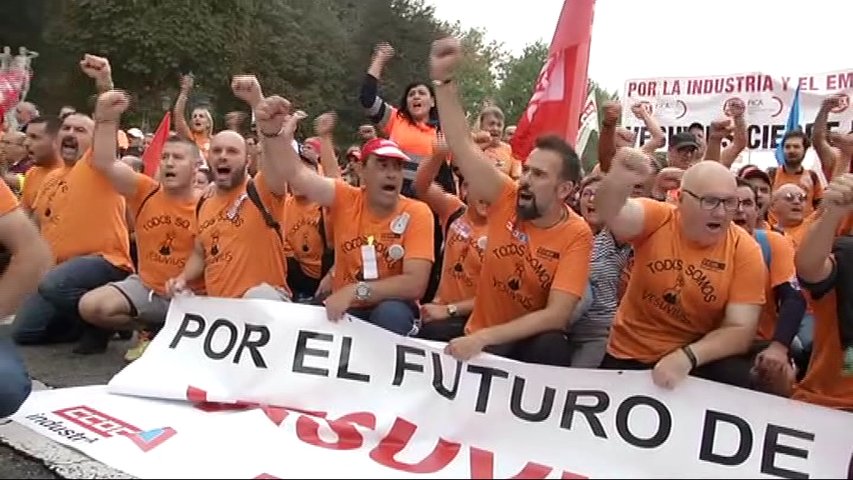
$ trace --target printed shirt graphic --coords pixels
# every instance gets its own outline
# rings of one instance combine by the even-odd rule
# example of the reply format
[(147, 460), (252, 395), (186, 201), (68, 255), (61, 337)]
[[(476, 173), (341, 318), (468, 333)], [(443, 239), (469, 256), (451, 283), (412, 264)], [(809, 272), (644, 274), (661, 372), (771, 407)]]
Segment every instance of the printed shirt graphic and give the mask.
[[(540, 229), (527, 222), (518, 222), (516, 218), (517, 184), (507, 177), (503, 177), (504, 187), (498, 198), (490, 207), (488, 217), (488, 244), (484, 257), (474, 310), (466, 326), (466, 333), (472, 333), (487, 327), (503, 324), (546, 306), (549, 293), (552, 289), (564, 292), (582, 298), (586, 288), (593, 242), (593, 236), (586, 222), (566, 206), (567, 220), (547, 229)], [(570, 312), (566, 312), (566, 319), (568, 323)]]
[(462, 201), (454, 195), (444, 194), (442, 204), (435, 206), (439, 221), (444, 231), (449, 232), (445, 241), (441, 276), (436, 297), (442, 304), (451, 304), (474, 298), (481, 270), (484, 252), (487, 245), (488, 224), (484, 222), (476, 223), (472, 218), (471, 209), (467, 209), (465, 213), (454, 220), (448, 230), (447, 223), (450, 217), (461, 208), (466, 208)]
[[(198, 201), (197, 197), (182, 201), (170, 198), (154, 179), (142, 174), (136, 174), (137, 185), (135, 194), (127, 199), (128, 206), (135, 221), (136, 242), (139, 255), (139, 275), (144, 285), (160, 295), (165, 295), (164, 287), (168, 279), (176, 277), (182, 272), (193, 250), (197, 228), (195, 209)], [(190, 286), (195, 293), (203, 293), (203, 281), (198, 281)], [(142, 206), (142, 201), (156, 189), (158, 190)]]
[(133, 271), (129, 250), (129, 238), (125, 215), (126, 203), (124, 198), (116, 192), (109, 180), (91, 165), (91, 149), (71, 167), (59, 168), (48, 175), (36, 202), (42, 234), (51, 247), (57, 263), (83, 255), (99, 255), (113, 265), (127, 271)]
[[(833, 408), (853, 410), (853, 375), (844, 374), (844, 361), (845, 357), (841, 341), (839, 311), (846, 310), (840, 302), (849, 301), (850, 292), (842, 292), (838, 290), (842, 285), (841, 279), (845, 274), (839, 271), (838, 265), (845, 265), (847, 269), (853, 262), (853, 251), (850, 251), (850, 240), (846, 239), (844, 246), (840, 245), (841, 241), (837, 241), (834, 250), (836, 266), (828, 279), (817, 285), (804, 284), (809, 303), (813, 308), (815, 317), (813, 354), (805, 377), (795, 388), (793, 399)], [(840, 321), (852, 321), (848, 318)]]
[(28, 170), (25, 175), (23, 188), (21, 194), (21, 203), (30, 210), (34, 210), (35, 202), (39, 191), (47, 176), (54, 170), (60, 167), (58, 163), (56, 166), (47, 167), (35, 165)]
[[(309, 201), (305, 198), (289, 195), (285, 201), (283, 220), (281, 221), (286, 245), (286, 256), (294, 258), (299, 264), (305, 274), (311, 278), (319, 279), (321, 275), (322, 259), (324, 247), (318, 227), (321, 215), (321, 207), (317, 204)], [(331, 223), (328, 212), (326, 212), (324, 222), (326, 230), (326, 239), (331, 245), (332, 241)]]
[[(368, 238), (373, 236), (379, 280), (402, 274), (404, 260), (419, 259), (434, 262), (434, 222), (432, 213), (427, 205), (419, 201), (399, 196), (397, 207), (393, 213), (384, 218), (377, 218), (368, 209), (365, 189), (350, 186), (341, 180), (336, 180), (334, 205), (329, 209), (335, 235), (335, 273), (333, 281), (333, 292), (364, 279), (361, 247), (368, 244)], [(390, 227), (404, 212), (410, 216), (403, 233), (394, 233)], [(395, 260), (388, 250), (395, 246), (403, 247), (403, 258)]]
[[(218, 297), (241, 298), (248, 289), (263, 283), (289, 291), (286, 285), (286, 267), (284, 259), (284, 248), (274, 230), (267, 226), (260, 211), (246, 195), (246, 184), (225, 192), (219, 191), (203, 203), (198, 216), (198, 237), (204, 249), (205, 261), (204, 279), (208, 295)], [(262, 174), (258, 174), (253, 179), (261, 200), (274, 218), (281, 218), (286, 198), (273, 195), (266, 184)]]
[(0, 215), (4, 215), (18, 208), (19, 203), (16, 197), (5, 182), (0, 182)]
[(645, 224), (642, 233), (636, 238), (628, 239), (634, 248), (634, 264), (627, 290), (616, 313), (608, 345), (608, 353), (617, 358), (632, 359), (645, 363), (653, 363), (672, 351), (697, 340), (721, 325), (727, 303), (763, 305), (766, 271), (759, 245), (746, 231), (732, 224), (723, 240), (710, 247), (701, 247), (691, 243), (682, 236), (680, 225), (680, 215), (673, 205), (648, 199), (639, 199), (644, 210)]
[(777, 232), (769, 230), (766, 233), (771, 253), (771, 259), (765, 292), (766, 301), (763, 307), (757, 332), (757, 338), (761, 340), (772, 340), (778, 320), (778, 311), (774, 289), (777, 286), (787, 283), (797, 286), (796, 271), (794, 260), (794, 247), (790, 239)]

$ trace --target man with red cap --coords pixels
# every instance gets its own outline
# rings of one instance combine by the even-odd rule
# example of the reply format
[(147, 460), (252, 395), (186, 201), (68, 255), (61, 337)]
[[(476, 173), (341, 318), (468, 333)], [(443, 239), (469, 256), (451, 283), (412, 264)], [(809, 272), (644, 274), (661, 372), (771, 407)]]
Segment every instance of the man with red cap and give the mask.
[(753, 187), (755, 191), (758, 210), (758, 220), (755, 228), (766, 229), (770, 229), (768, 222), (768, 211), (770, 204), (771, 191), (772, 189), (770, 176), (756, 165), (746, 165), (739, 170), (738, 177), (743, 179)]
[(341, 180), (324, 177), (304, 164), (290, 146), (297, 123), (306, 115), (301, 112), (291, 113), (289, 101), (276, 96), (267, 98), (255, 106), (255, 114), (267, 160), (280, 168), (289, 184), (312, 201), (329, 209), (329, 217), (334, 235), (335, 264), (332, 283), (332, 293), (325, 302), (328, 317), (335, 322), (347, 313), (401, 335), (415, 335), (419, 328), (417, 301), (426, 289), (434, 258), (432, 213), (426, 204), (400, 195), (403, 180), (402, 165), (409, 159), (393, 141), (376, 138), (366, 143), (361, 152), (363, 187), (352, 187)]

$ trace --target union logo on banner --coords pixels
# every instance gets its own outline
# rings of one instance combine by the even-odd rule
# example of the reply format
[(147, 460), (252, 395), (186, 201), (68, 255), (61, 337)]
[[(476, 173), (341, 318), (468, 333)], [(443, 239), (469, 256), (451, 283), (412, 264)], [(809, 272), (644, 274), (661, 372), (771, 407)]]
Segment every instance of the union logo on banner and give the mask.
[(177, 433), (172, 427), (164, 427), (143, 432), (139, 432), (134, 434), (126, 434), (126, 436), (144, 452), (148, 452), (157, 447), (176, 435)]

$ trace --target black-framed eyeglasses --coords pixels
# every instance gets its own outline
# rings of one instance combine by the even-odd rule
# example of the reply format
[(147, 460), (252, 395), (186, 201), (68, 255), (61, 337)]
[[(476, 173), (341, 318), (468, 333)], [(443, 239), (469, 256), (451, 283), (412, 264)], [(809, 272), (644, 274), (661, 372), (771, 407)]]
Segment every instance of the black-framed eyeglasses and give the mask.
[(736, 211), (742, 202), (739, 198), (735, 197), (722, 198), (710, 196), (700, 196), (686, 189), (682, 189), (681, 191), (688, 194), (699, 201), (700, 208), (704, 210), (716, 210), (721, 204), (725, 210), (731, 212)]

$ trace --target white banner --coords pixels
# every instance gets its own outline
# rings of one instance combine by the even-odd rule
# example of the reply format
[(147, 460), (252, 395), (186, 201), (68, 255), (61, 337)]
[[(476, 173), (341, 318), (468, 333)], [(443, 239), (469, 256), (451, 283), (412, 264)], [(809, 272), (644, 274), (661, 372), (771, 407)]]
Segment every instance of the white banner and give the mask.
[[(738, 164), (750, 163), (765, 167), (776, 164), (773, 151), (782, 137), (795, 91), (800, 85), (800, 108), (802, 127), (810, 135), (813, 122), (824, 97), (832, 93), (844, 93), (848, 100), (828, 117), (830, 129), (846, 133), (853, 130), (853, 110), (849, 107), (849, 98), (853, 95), (853, 69), (849, 69), (813, 75), (774, 75), (755, 73), (705, 77), (657, 78), (627, 80), (622, 96), (623, 114), (623, 125), (635, 131), (640, 146), (651, 138), (642, 122), (631, 114), (629, 106), (642, 101), (666, 131), (667, 142), (671, 134), (687, 129), (692, 122), (699, 122), (706, 130), (711, 121), (724, 117), (727, 103), (737, 97), (746, 103), (746, 118), (748, 125), (748, 150), (743, 153)], [(815, 162), (815, 156), (812, 150), (805, 163), (808, 168)]]
[[(664, 477), (723, 478), (846, 478), (853, 448), (853, 415), (691, 378), (672, 392), (654, 387), (649, 372), (617, 372), (558, 368), (525, 364), (485, 355), (463, 364), (443, 354), (440, 347), (395, 335), (359, 321), (328, 323), (322, 308), (258, 300), (231, 300), (196, 297), (174, 300), (166, 325), (143, 357), (119, 373), (107, 387), (89, 387), (35, 393), (13, 420), (118, 469), (142, 478), (332, 478), (505, 478)], [(116, 392), (178, 400), (168, 401), (121, 395)], [(209, 402), (238, 402), (230, 406)]]

